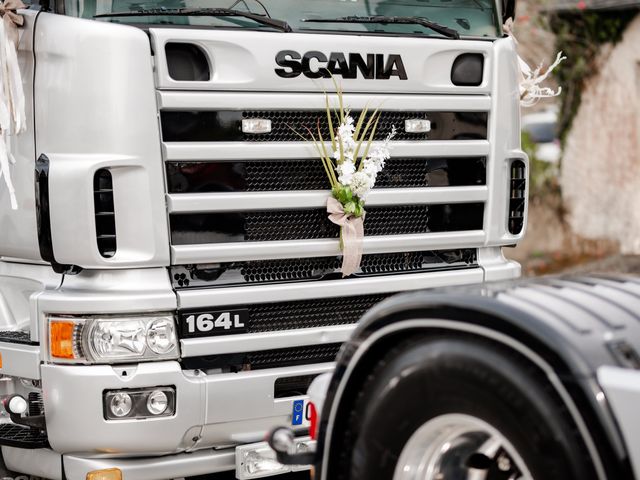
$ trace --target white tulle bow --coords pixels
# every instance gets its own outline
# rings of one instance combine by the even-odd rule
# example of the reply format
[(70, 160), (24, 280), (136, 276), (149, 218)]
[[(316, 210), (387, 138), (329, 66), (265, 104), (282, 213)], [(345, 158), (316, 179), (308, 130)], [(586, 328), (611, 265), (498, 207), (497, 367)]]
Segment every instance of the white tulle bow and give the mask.
[(11, 137), (19, 134), (26, 129), (25, 100), (17, 55), (18, 37), (17, 26), (23, 25), (23, 18), (15, 12), (16, 9), (25, 8), (24, 4), (18, 0), (8, 0), (0, 5), (0, 15), (4, 18), (0, 25), (0, 178), (3, 178), (9, 193), (12, 210), (18, 208), (14, 187), (11, 178), (10, 166), (16, 162), (9, 149)]

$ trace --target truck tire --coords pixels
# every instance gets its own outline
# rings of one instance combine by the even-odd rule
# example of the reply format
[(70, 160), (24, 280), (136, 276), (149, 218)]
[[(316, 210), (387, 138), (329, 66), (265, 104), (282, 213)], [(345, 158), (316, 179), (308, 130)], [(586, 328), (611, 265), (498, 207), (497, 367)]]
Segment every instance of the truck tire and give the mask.
[(453, 335), (415, 338), (396, 347), (376, 365), (362, 387), (350, 416), (346, 437), (353, 447), (346, 455), (342, 478), (352, 480), (452, 480), (474, 478), (489, 480), (592, 480), (597, 478), (583, 441), (565, 408), (543, 375), (519, 356), (501, 345), (473, 337)]

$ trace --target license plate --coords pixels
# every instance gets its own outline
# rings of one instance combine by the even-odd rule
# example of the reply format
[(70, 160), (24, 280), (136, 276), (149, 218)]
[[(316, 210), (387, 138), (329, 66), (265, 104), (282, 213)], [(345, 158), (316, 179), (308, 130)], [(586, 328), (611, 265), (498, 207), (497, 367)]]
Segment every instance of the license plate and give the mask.
[(291, 423), (294, 426), (310, 427), (311, 414), (309, 400), (305, 399), (306, 400), (297, 400), (293, 401), (292, 412), (292, 419)]
[(249, 319), (249, 313), (248, 309), (238, 309), (234, 310), (222, 310), (181, 313), (180, 318), (180, 328), (182, 338), (188, 338), (226, 335), (246, 333)]

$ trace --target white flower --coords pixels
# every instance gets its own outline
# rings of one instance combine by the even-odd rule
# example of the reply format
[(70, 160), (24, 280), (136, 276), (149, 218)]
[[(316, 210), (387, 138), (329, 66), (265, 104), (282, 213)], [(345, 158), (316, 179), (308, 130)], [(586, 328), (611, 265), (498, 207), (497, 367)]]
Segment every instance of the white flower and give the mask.
[(348, 185), (352, 182), (352, 177), (355, 173), (356, 169), (353, 161), (347, 160), (337, 166), (336, 170), (338, 174), (338, 181), (343, 185)]
[(355, 129), (354, 120), (349, 114), (345, 118), (344, 122), (342, 122), (338, 128), (338, 135), (342, 138), (350, 137), (354, 135)]
[(361, 199), (364, 200), (370, 191), (373, 186), (372, 178), (366, 173), (362, 171), (354, 173), (351, 179), (350, 186), (352, 193), (357, 196)]

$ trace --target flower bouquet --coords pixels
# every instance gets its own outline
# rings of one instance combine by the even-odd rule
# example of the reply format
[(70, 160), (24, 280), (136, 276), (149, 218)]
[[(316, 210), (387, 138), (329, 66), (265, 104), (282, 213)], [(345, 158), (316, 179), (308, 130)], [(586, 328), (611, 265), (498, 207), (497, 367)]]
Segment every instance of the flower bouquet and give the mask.
[[(396, 133), (395, 126), (382, 143), (373, 143), (381, 115), (377, 108), (372, 114), (367, 107), (359, 114), (357, 120), (351, 114), (351, 110), (345, 107), (342, 92), (336, 83), (336, 90), (339, 106), (335, 110), (331, 108), (329, 96), (325, 94), (327, 120), (330, 139), (323, 138), (319, 120), (316, 133), (308, 127), (308, 132), (322, 162), (330, 184), (332, 194), (327, 201), (327, 210), (330, 221), (340, 227), (340, 245), (343, 255), (342, 273), (344, 277), (351, 275), (359, 269), (362, 256), (362, 243), (364, 235), (365, 204), (367, 196), (375, 185), (377, 175), (383, 170), (385, 163), (390, 157), (390, 142)], [(330, 141), (330, 147), (326, 144)]]

